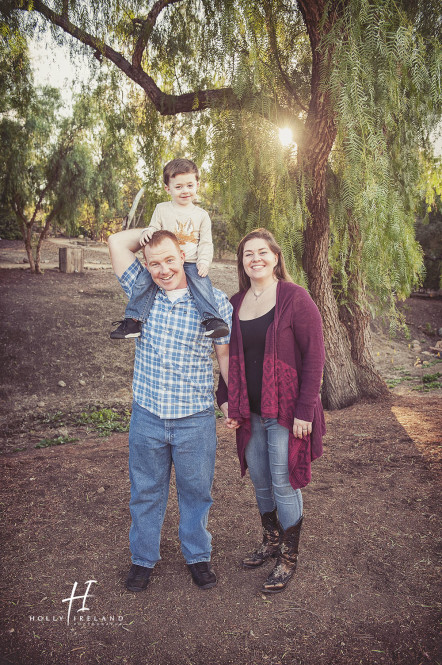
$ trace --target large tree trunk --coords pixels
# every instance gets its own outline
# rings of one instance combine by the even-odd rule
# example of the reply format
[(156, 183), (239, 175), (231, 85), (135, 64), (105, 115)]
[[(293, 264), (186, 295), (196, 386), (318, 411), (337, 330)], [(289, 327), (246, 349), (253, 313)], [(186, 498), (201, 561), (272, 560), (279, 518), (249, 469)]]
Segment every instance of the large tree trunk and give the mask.
[(311, 158), (303, 161), (303, 166), (316, 171), (314, 182), (307, 204), (311, 218), (304, 232), (305, 246), (303, 258), (303, 266), (307, 276), (310, 292), (320, 311), (323, 322), (326, 359), (322, 392), (323, 403), (326, 408), (333, 409), (343, 408), (355, 402), (358, 398), (358, 389), (348, 336), (345, 328), (340, 321), (338, 309), (332, 287), (331, 268), (328, 261), (329, 239), (329, 220), (325, 187), (325, 164), (319, 179), (316, 160)]
[(367, 308), (362, 305), (366, 300), (366, 293), (360, 269), (362, 257), (362, 242), (360, 230), (353, 216), (350, 211), (347, 227), (351, 241), (352, 257), (346, 268), (348, 279), (348, 285), (346, 303), (339, 308), (339, 318), (346, 328), (351, 346), (351, 354), (355, 369), (355, 374), (359, 392), (361, 396), (372, 397), (378, 397), (388, 394), (388, 389), (385, 383), (376, 370), (372, 353), (371, 335), (370, 326), (371, 316)]
[[(332, 289), (332, 273), (328, 258), (330, 225), (326, 187), (326, 172), (329, 156), (336, 137), (335, 117), (327, 93), (322, 90), (320, 72), (332, 55), (331, 51), (320, 48), (321, 36), (325, 35), (338, 17), (344, 4), (337, 2), (330, 2), (324, 17), (325, 0), (298, 0), (298, 5), (303, 15), (312, 47), (311, 97), (306, 124), (306, 138), (299, 151), (299, 162), (308, 191), (307, 204), (309, 215), (304, 233), (305, 246), (303, 258), (303, 266), (307, 276), (310, 292), (318, 307), (323, 319), (326, 360), (322, 393), (323, 405), (330, 409), (342, 408), (353, 403), (366, 394), (367, 386), (378, 383), (374, 366), (370, 364), (368, 322), (362, 308), (355, 307), (346, 320), (346, 326), (341, 322), (339, 309)], [(320, 29), (321, 20), (325, 21)]]

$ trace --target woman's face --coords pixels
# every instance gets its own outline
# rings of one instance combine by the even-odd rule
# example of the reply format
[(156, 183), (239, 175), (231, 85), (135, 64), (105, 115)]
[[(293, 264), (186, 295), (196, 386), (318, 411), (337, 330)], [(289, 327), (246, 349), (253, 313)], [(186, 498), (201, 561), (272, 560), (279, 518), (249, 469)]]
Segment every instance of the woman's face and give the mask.
[(278, 262), (278, 255), (271, 250), (266, 240), (259, 238), (252, 238), (245, 243), (243, 251), (243, 266), (246, 273), (251, 280), (266, 280), (274, 276), (273, 271)]

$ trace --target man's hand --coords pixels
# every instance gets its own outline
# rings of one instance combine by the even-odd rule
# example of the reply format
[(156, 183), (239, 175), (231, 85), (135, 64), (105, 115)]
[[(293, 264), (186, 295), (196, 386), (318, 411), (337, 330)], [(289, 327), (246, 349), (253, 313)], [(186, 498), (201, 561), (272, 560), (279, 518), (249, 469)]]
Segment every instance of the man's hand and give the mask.
[(232, 418), (228, 418), (228, 403), (226, 402), (220, 406), (220, 409), (225, 417), (224, 424), (230, 429), (237, 430), (240, 426), (237, 420)]
[(145, 228), (141, 233), (139, 240), (140, 246), (144, 246), (148, 243), (152, 236), (154, 232), (154, 230), (150, 228)]
[(293, 433), (296, 438), (302, 438), (306, 436), (312, 432), (312, 423), (295, 418), (293, 426)]
[(209, 267), (204, 263), (197, 263), (198, 275), (201, 277), (205, 277), (207, 276), (209, 271)]

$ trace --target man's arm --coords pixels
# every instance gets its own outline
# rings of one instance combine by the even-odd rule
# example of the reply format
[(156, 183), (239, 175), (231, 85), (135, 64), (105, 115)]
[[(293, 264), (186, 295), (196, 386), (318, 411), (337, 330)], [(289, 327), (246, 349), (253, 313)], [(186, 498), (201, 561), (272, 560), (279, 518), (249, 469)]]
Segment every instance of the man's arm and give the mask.
[(228, 379), (229, 357), (229, 344), (214, 344), (215, 351), (220, 371), (221, 374), (225, 382), (226, 386), (228, 385)]
[(124, 273), (134, 261), (136, 257), (136, 253), (141, 249), (140, 242), (140, 229), (130, 229), (111, 235), (108, 239), (108, 245), (113, 269), (117, 277), (121, 277)]

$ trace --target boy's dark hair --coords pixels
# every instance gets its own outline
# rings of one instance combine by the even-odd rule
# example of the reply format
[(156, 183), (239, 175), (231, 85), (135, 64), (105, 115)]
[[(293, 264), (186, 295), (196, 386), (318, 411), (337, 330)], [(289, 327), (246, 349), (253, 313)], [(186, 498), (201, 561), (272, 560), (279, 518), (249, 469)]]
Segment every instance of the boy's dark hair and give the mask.
[(179, 158), (172, 160), (165, 165), (163, 171), (163, 181), (166, 186), (168, 186), (171, 178), (182, 174), (191, 173), (195, 174), (197, 182), (199, 179), (199, 173), (198, 168), (194, 162), (188, 159), (182, 158)]

